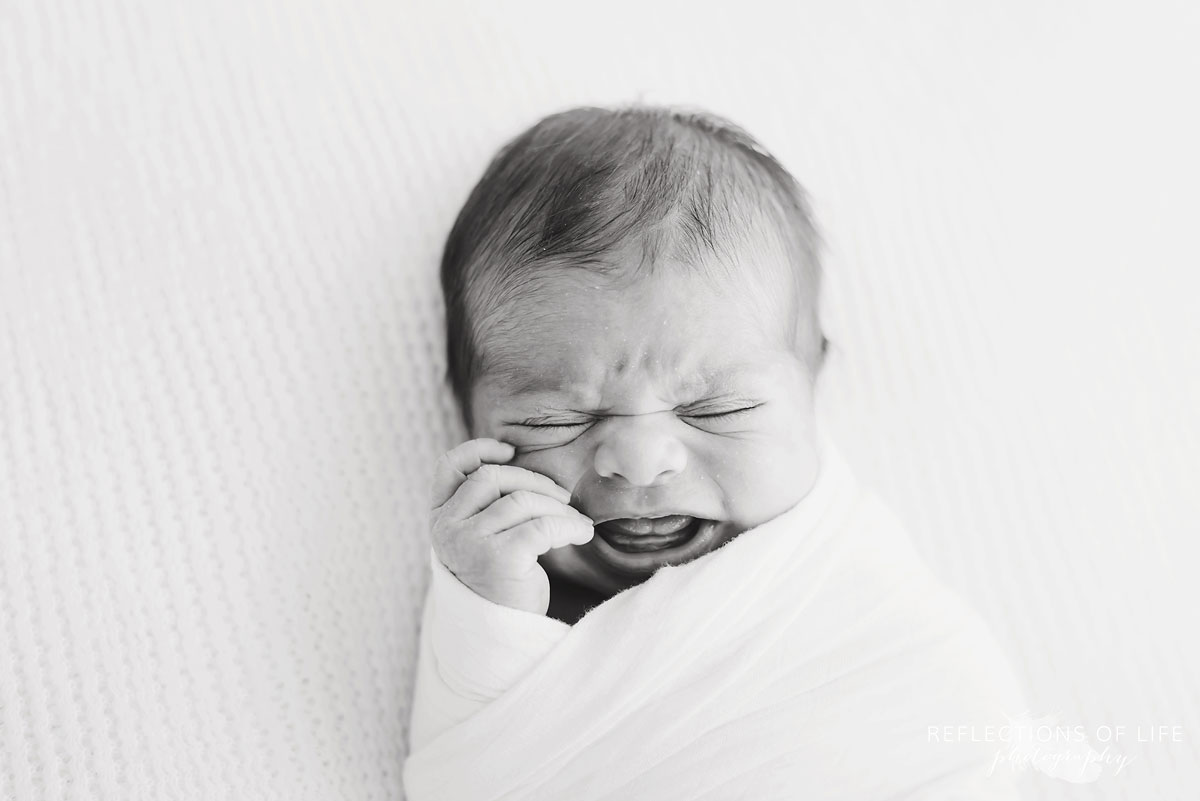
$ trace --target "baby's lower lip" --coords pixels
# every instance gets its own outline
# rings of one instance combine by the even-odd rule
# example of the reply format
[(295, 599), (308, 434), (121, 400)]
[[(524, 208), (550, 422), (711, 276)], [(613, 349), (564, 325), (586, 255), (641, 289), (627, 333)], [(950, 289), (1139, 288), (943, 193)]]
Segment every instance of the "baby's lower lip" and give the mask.
[(630, 525), (631, 521), (610, 521), (596, 526), (596, 533), (616, 550), (628, 553), (644, 553), (662, 550), (680, 545), (692, 539), (698, 531), (699, 523), (697, 518), (685, 516), (674, 516), (670, 520), (664, 519), (665, 526), (656, 524), (654, 528), (674, 529), (668, 533), (654, 533), (650, 531), (634, 533), (631, 529), (650, 529), (649, 524), (639, 525)]

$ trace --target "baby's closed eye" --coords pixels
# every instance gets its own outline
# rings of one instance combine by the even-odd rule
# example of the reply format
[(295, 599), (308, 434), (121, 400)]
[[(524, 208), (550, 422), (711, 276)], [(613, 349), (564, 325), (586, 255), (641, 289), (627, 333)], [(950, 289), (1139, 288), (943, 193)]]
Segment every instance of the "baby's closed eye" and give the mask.
[[(538, 440), (532, 444), (555, 447), (567, 444), (599, 422), (606, 420), (604, 416), (589, 415), (585, 416), (549, 416), (529, 418), (508, 425), (519, 432), (524, 431)], [(743, 403), (735, 405), (705, 405), (674, 409), (676, 417), (694, 428), (719, 434), (731, 423), (742, 423), (765, 404), (761, 402)]]
[(744, 415), (764, 404), (758, 403), (747, 406), (742, 406), (718, 411), (700, 410), (683, 412), (681, 416), (704, 419), (732, 418)]

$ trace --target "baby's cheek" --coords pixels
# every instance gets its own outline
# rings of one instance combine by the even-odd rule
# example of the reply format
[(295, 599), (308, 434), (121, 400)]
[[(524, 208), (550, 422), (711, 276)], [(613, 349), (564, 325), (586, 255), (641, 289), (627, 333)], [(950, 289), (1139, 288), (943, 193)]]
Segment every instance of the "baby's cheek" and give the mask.
[(576, 484), (585, 475), (580, 465), (581, 461), (579, 457), (569, 445), (550, 447), (539, 446), (535, 449), (525, 449), (518, 447), (516, 455), (511, 464), (548, 476), (561, 486), (573, 492)]
[(719, 453), (709, 454), (705, 461), (705, 473), (718, 492), (732, 521), (746, 525), (757, 525), (778, 508), (780, 496), (789, 496), (797, 479), (795, 444), (780, 442), (777, 436), (723, 441)]

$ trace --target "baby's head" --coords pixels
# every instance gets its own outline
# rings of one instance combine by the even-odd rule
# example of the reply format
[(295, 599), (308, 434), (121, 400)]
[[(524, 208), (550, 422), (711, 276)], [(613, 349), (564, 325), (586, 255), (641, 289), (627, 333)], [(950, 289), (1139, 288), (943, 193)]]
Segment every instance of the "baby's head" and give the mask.
[(742, 130), (711, 115), (637, 106), (624, 110), (576, 109), (545, 118), (501, 149), (468, 199), (447, 240), (441, 274), (447, 309), (449, 378), (472, 437), (492, 437), (517, 446), (512, 464), (547, 475), (572, 492), (571, 504), (597, 522), (597, 535), (589, 544), (555, 549), (540, 560), (550, 574), (608, 594), (638, 583), (663, 565), (687, 562), (788, 509), (807, 494), (819, 470), (813, 412), (814, 382), (826, 349), (817, 314), (819, 279), (818, 242), (803, 190), (779, 163)]

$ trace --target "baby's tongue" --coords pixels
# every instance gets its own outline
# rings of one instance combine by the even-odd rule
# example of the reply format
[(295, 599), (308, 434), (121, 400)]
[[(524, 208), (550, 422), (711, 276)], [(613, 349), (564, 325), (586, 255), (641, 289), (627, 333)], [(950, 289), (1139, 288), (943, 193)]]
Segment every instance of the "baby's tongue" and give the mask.
[(673, 533), (682, 529), (689, 524), (692, 518), (686, 515), (672, 515), (656, 518), (630, 518), (614, 519), (607, 524), (623, 532), (634, 535), (667, 534)]

